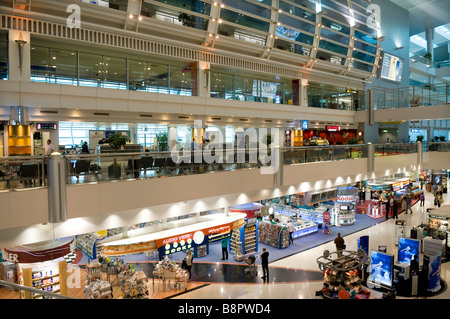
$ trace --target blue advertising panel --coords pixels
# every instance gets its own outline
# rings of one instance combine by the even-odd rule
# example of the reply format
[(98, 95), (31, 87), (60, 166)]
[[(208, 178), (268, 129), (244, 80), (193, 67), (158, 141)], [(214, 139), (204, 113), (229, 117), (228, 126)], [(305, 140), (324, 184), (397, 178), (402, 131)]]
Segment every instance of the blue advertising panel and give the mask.
[(358, 238), (358, 249), (361, 249), (365, 251), (368, 256), (369, 254), (369, 236), (362, 236)]
[(388, 287), (392, 287), (392, 277), (393, 271), (394, 255), (382, 253), (378, 251), (371, 250), (370, 255), (371, 263), (370, 270), (370, 274), (368, 280), (374, 283), (384, 286)]
[(434, 292), (440, 290), (440, 279), (441, 261), (441, 257), (440, 255), (436, 255), (434, 256), (429, 256), (429, 264), (428, 271), (429, 269), (428, 280), (428, 290)]
[(398, 250), (398, 262), (401, 263), (405, 263), (409, 265), (414, 256), (419, 256), (419, 251), (420, 241), (418, 240), (407, 238), (400, 237), (399, 239)]
[(308, 129), (308, 120), (303, 120), (302, 123), (302, 129), (304, 130)]

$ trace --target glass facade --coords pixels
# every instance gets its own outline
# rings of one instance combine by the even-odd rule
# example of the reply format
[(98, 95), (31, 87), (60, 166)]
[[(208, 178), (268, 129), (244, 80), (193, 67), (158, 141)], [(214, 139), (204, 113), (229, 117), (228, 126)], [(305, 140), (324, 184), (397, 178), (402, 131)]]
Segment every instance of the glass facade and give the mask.
[(215, 71), (211, 71), (211, 91), (210, 96), (213, 98), (218, 98), (234, 100), (260, 102), (280, 104), (292, 104), (293, 98), (293, 86), (291, 80), (281, 80), (257, 77), (250, 77), (224, 73)]
[(31, 81), (38, 82), (109, 88), (127, 90), (125, 89), (188, 96), (193, 95), (192, 88), (196, 80), (189, 64), (181, 66), (117, 57), (95, 53), (58, 49), (35, 45), (31, 45)]
[(365, 96), (364, 91), (359, 91), (347, 88), (341, 88), (310, 82), (308, 89), (308, 106), (310, 107), (325, 108), (354, 111), (365, 110)]

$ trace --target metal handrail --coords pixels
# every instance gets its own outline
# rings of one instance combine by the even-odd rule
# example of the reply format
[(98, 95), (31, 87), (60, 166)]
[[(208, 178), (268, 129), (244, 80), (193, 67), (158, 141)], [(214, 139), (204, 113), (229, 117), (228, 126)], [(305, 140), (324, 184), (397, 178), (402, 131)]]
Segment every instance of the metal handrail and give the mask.
[(34, 293), (51, 297), (59, 299), (79, 299), (77, 298), (76, 298), (59, 294), (50, 292), (35, 288), (21, 285), (9, 282), (2, 280), (0, 280), (0, 285), (3, 286), (10, 287), (15, 289), (28, 291)]

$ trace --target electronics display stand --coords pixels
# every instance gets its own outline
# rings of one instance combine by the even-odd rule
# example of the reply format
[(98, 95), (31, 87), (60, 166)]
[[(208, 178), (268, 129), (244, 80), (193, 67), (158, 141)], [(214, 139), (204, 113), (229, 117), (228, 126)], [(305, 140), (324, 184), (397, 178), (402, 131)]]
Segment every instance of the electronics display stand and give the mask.
[[(323, 295), (323, 299), (337, 299), (337, 295), (339, 291), (339, 284), (346, 286), (350, 285), (351, 283), (361, 287), (365, 283), (364, 270), (369, 261), (367, 254), (362, 250), (357, 250), (359, 252), (343, 250), (340, 257), (336, 251), (331, 253), (326, 249), (321, 257), (317, 258), (317, 262), (320, 270), (324, 272), (324, 281), (329, 284), (330, 295)], [(362, 290), (364, 295), (364, 289), (360, 289)]]
[(399, 238), (402, 237), (406, 237), (406, 221), (404, 220), (396, 220), (395, 223), (395, 245), (398, 246)]

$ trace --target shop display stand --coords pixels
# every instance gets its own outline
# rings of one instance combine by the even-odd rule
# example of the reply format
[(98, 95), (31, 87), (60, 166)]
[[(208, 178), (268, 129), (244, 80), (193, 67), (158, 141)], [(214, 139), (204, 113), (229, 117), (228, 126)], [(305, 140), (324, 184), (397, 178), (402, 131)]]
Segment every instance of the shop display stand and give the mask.
[(399, 239), (401, 237), (406, 237), (406, 221), (404, 220), (396, 220), (395, 223), (396, 224), (395, 229), (395, 245), (398, 245)]
[(90, 283), (94, 281), (102, 279), (101, 278), (101, 267), (102, 265), (97, 261), (99, 260), (94, 260), (94, 261), (86, 265), (87, 277), (87, 282)]
[[(63, 295), (67, 295), (67, 267), (65, 261), (60, 261), (58, 264), (54, 263), (47, 263), (47, 265), (32, 267), (26, 267), (26, 264), (22, 264), (18, 267), (20, 275), (20, 284), (29, 287), (31, 287)], [(21, 291), (21, 299), (27, 299), (48, 298), (41, 295), (26, 291)]]
[(112, 287), (110, 283), (108, 281), (96, 280), (96, 281), (89, 283), (85, 288), (85, 299), (113, 299)]
[[(16, 283), (17, 271), (17, 265), (18, 264), (6, 261), (1, 263), (0, 262), (1, 270), (1, 277), (0, 279), (11, 283)], [(6, 288), (8, 291), (12, 291), (16, 289), (7, 286)]]
[[(236, 254), (240, 251), (239, 247), (242, 247), (241, 237), (240, 234), (240, 230), (238, 229), (233, 229), (232, 231), (229, 248), (232, 253)], [(242, 249), (241, 250), (242, 252)]]
[(77, 235), (76, 238), (76, 247), (90, 258), (93, 260), (94, 259), (101, 255), (102, 248), (101, 247), (97, 242), (100, 236), (98, 234), (94, 233), (86, 233), (88, 234)]
[(284, 226), (265, 222), (259, 222), (258, 225), (258, 241), (276, 248), (281, 249), (285, 248), (289, 246), (289, 234), (287, 230)]
[(122, 299), (148, 299), (148, 289), (147, 285), (148, 279), (144, 272), (140, 271), (132, 274), (126, 275), (122, 281)]

